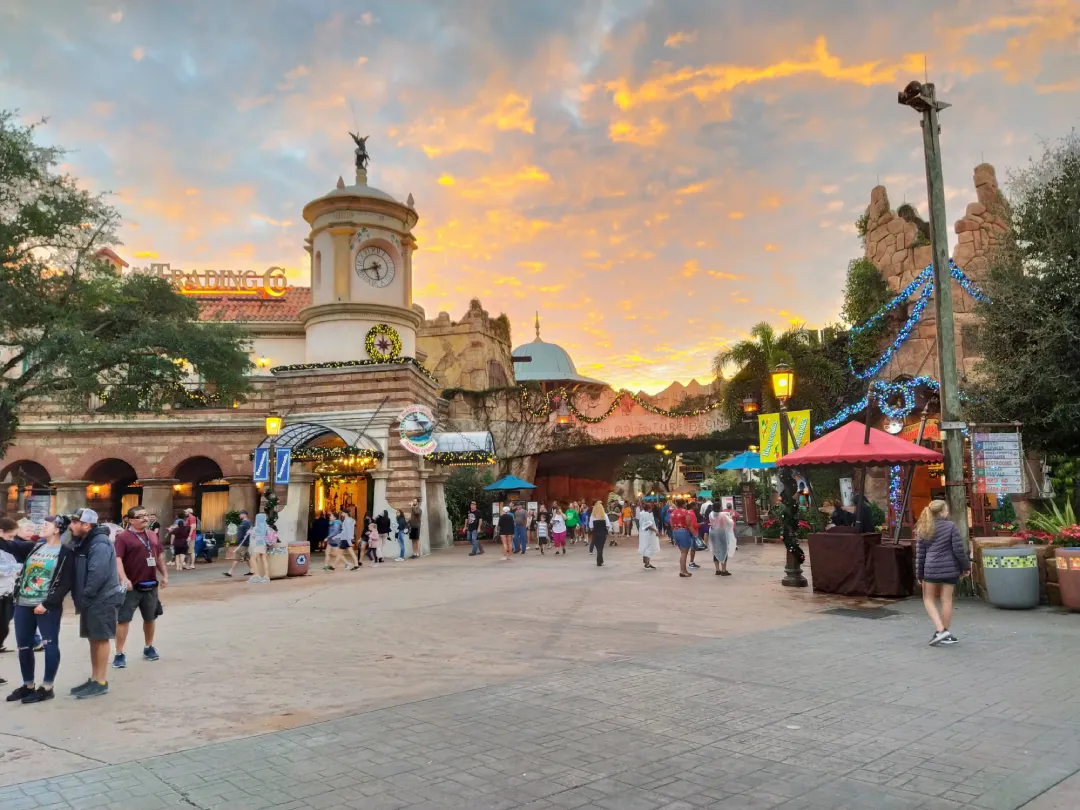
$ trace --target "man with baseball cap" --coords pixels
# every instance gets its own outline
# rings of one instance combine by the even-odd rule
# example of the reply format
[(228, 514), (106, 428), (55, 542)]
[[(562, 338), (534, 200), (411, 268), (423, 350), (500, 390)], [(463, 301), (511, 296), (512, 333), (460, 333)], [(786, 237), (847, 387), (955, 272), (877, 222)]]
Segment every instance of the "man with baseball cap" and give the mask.
[(76, 610), (80, 615), (80, 636), (89, 641), (92, 672), (90, 679), (70, 692), (79, 699), (95, 697), (109, 692), (106, 677), (111, 640), (115, 638), (118, 610), (127, 593), (119, 581), (115, 552), (107, 527), (97, 525), (98, 515), (93, 509), (81, 508), (73, 515), (70, 530), (75, 561), (72, 595)]
[(156, 533), (148, 528), (148, 512), (143, 506), (134, 506), (127, 511), (128, 529), (117, 534), (114, 544), (120, 581), (126, 592), (125, 599), (119, 610), (116, 637), (116, 653), (113, 660), (113, 668), (126, 668), (125, 647), (131, 622), (137, 609), (142, 617), (144, 638), (143, 659), (156, 662), (160, 657), (154, 645), (155, 623), (160, 611), (159, 587), (164, 588), (169, 584), (163, 548)]

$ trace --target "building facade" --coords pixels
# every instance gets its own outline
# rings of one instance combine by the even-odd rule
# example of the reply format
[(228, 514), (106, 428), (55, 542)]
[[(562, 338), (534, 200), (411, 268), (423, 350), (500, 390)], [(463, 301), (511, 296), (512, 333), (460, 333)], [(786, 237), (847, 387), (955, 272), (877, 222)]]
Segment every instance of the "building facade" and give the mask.
[[(508, 327), (504, 329), (475, 302), (461, 322), (453, 324), (446, 313), (426, 323), (423, 310), (412, 302), (412, 260), (417, 244), (412, 231), (419, 219), (410, 194), (405, 203), (367, 184), (366, 156), (358, 150), (355, 181), (348, 185), (339, 177), (335, 188), (304, 206), (303, 214), (310, 230), (304, 245), (310, 257), (310, 287), (289, 287), (279, 267), (264, 271), (182, 271), (163, 264), (135, 270), (110, 250), (104, 257), (119, 272), (151, 272), (170, 278), (182, 293), (198, 297), (200, 320), (240, 323), (251, 337), (252, 391), (243, 402), (219, 402), (210, 385), (193, 378), (165, 412), (110, 416), (105, 402), (90, 403), (90, 414), (71, 416), (46, 401), (24, 410), (16, 440), (0, 461), (0, 478), (5, 488), (0, 511), (67, 512), (88, 503), (106, 520), (119, 520), (126, 508), (140, 502), (166, 522), (184, 507), (195, 508), (207, 530), (224, 530), (228, 510), (257, 510), (266, 485), (257, 482), (253, 459), (257, 447), (266, 447), (265, 416), (277, 413), (284, 421), (275, 446), (292, 450), (289, 482), (275, 489), (281, 503), (279, 529), (284, 539), (305, 538), (312, 511), (348, 510), (359, 516), (421, 505), (421, 539), (424, 549), (452, 544), (443, 492), (446, 470), (415, 450), (428, 438), (458, 448), (463, 437), (424, 434), (446, 409), (439, 390), (454, 382), (487, 387), (513, 383)], [(450, 379), (439, 382), (425, 365), (430, 355)], [(403, 429), (401, 416), (409, 408), (422, 414)], [(490, 437), (470, 438), (489, 449)]]

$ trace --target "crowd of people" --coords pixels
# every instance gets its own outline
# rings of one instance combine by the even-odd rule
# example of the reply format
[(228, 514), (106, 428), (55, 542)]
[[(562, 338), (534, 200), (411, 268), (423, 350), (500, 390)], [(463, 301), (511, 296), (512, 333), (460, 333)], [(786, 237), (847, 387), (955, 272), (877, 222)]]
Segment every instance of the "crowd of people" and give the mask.
[[(504, 505), (492, 524), (493, 532), (500, 542), (505, 562), (534, 548), (542, 554), (566, 555), (568, 546), (586, 542), (598, 566), (604, 566), (604, 547), (617, 545), (619, 537), (631, 538), (636, 529), (644, 570), (657, 570), (651, 561), (659, 554), (661, 536), (680, 549), (680, 577), (691, 577), (692, 571), (700, 568), (696, 561), (697, 551), (711, 551), (717, 576), (731, 576), (727, 566), (736, 546), (734, 511), (720, 508), (707, 498), (700, 497), (695, 500), (677, 498), (673, 503), (619, 501), (603, 502), (572, 501), (563, 508), (559, 503), (530, 505), (524, 502)], [(480, 538), (485, 520), (476, 503), (472, 501), (464, 519), (463, 532), (472, 546), (469, 556), (485, 554)]]
[[(168, 587), (168, 569), (164, 549), (155, 531), (150, 528), (151, 516), (141, 505), (127, 511), (123, 526), (100, 523), (96, 511), (84, 507), (71, 516), (53, 515), (37, 521), (23, 515), (0, 518), (0, 651), (4, 646), (13, 623), (22, 683), (6, 697), (7, 702), (27, 704), (43, 702), (55, 698), (54, 686), (61, 661), (59, 637), (66, 599), (70, 597), (79, 621), (80, 637), (88, 642), (90, 676), (69, 692), (81, 700), (109, 693), (107, 671), (111, 654), (114, 669), (127, 667), (126, 645), (132, 620), (137, 611), (142, 619), (143, 639), (142, 659), (151, 663), (161, 658), (154, 644), (156, 621), (163, 613), (158, 589)], [(42, 653), (40, 679), (36, 653)]]
[(392, 518), (388, 509), (376, 514), (365, 513), (358, 532), (356, 518), (352, 510), (343, 510), (317, 513), (310, 527), (308, 537), (312, 551), (326, 550), (324, 570), (335, 571), (340, 565), (345, 571), (358, 570), (366, 559), (373, 567), (384, 563), (384, 555), (388, 556), (396, 551), (395, 562), (421, 558), (420, 537), (422, 510), (419, 499), (414, 499), (407, 508), (396, 509)]

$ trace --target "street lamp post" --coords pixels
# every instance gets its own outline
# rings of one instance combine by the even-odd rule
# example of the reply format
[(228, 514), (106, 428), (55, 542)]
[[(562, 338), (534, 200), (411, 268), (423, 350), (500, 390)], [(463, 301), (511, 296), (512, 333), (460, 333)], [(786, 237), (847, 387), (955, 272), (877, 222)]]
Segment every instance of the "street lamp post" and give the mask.
[(281, 433), (282, 419), (279, 415), (272, 413), (265, 417), (265, 431), (270, 440), (268, 459), (268, 475), (267, 516), (267, 522), (276, 529), (276, 508), (278, 500), (276, 493), (276, 438)]
[(964, 473), (962, 422), (960, 418), (959, 386), (956, 359), (951, 276), (946, 229), (944, 188), (940, 149), (938, 112), (952, 105), (937, 100), (935, 84), (912, 81), (898, 95), (899, 104), (910, 107), (920, 114), (924, 148), (929, 207), (938, 359), (940, 378), (940, 426), (943, 438), (946, 498), (950, 516), (956, 525), (966, 549), (969, 543), (967, 494)]
[[(781, 467), (780, 474), (782, 489), (781, 496), (784, 516), (781, 525), (782, 540), (787, 551), (785, 574), (781, 584), (788, 587), (807, 587), (808, 582), (802, 572), (802, 566), (805, 556), (798, 542), (798, 505), (795, 496), (796, 484), (793, 471), (788, 467)], [(797, 447), (797, 440), (791, 427), (786, 402), (795, 393), (795, 373), (787, 364), (778, 363), (770, 374), (774, 395), (779, 404), (781, 455), (788, 455), (789, 441)]]

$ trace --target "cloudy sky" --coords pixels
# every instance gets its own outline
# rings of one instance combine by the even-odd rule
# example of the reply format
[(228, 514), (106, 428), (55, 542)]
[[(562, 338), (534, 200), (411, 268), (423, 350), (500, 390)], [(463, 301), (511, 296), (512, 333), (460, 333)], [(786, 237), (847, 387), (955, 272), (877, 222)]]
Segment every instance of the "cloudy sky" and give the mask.
[(432, 318), (441, 309), (459, 318), (473, 295), (512, 318), (516, 344), (531, 339), (533, 311), (540, 309), (544, 337), (568, 348), (582, 373), (654, 391), (675, 379), (706, 378), (714, 353), (762, 320), (820, 326), (836, 321), (846, 262), (862, 253), (853, 225), (878, 180), (887, 185), (894, 206), (906, 200), (926, 211), (918, 116), (895, 102), (897, 89), (923, 74), (924, 56), (942, 97), (955, 106), (942, 115), (949, 226), (973, 199), (972, 168), (983, 159), (1003, 170), (1023, 164), (1045, 138), (1066, 134), (1080, 119), (1080, 0), (814, 0), (295, 0), (191, 0), (180, 2), (5, 0), (0, 6), (0, 106), (19, 109), (24, 118), (50, 117), (42, 138), (71, 148), (68, 167), (92, 188), (112, 191), (126, 221), (119, 253), (137, 265), (156, 260), (187, 268), (259, 268), (284, 264), (298, 284), (308, 279), (301, 208), (352, 170), (351, 128), (370, 134), (370, 182), (402, 200), (412, 192), (419, 214), (415, 297)]

